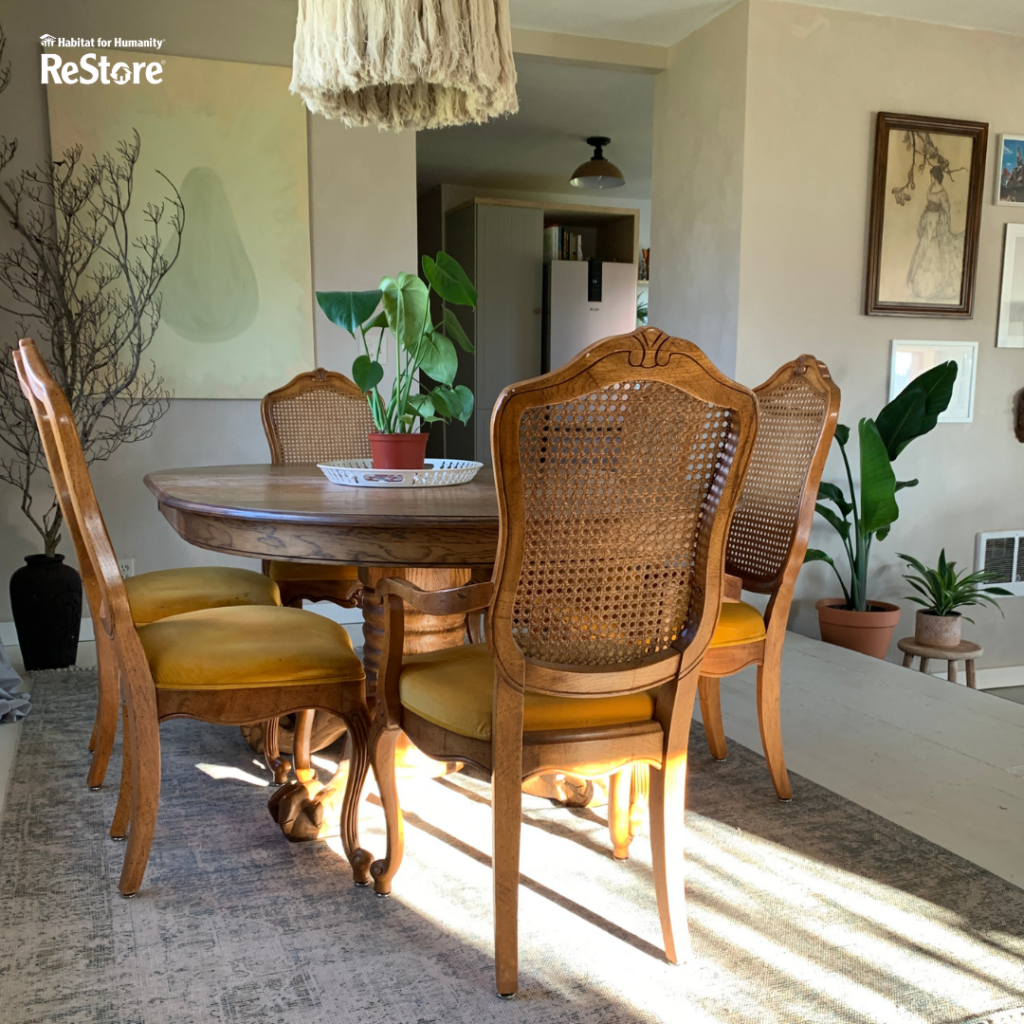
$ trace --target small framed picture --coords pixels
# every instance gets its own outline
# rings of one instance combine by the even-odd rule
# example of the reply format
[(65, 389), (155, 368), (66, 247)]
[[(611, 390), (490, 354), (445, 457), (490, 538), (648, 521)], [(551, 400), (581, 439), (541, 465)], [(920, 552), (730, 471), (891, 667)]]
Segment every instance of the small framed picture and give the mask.
[(893, 399), (915, 378), (938, 364), (952, 360), (958, 364), (958, 374), (949, 406), (938, 418), (939, 423), (965, 423), (973, 421), (973, 414), (978, 346), (978, 342), (942, 341), (918, 341), (892, 340), (892, 346), (889, 390), (889, 401)]
[(869, 315), (956, 318), (972, 318), (988, 127), (985, 123), (881, 112), (877, 116), (875, 154), (866, 278), (865, 313)]
[(995, 203), (1001, 205), (1024, 205), (1024, 136), (1004, 134), (999, 136), (997, 154), (997, 162), (995, 188)]
[(997, 347), (1010, 348), (1024, 348), (1024, 224), (1008, 223), (1006, 227), (997, 333)]

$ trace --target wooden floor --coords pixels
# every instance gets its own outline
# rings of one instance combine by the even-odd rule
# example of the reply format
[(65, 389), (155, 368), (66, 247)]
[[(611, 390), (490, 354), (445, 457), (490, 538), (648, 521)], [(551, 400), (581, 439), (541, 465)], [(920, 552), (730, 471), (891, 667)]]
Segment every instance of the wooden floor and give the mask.
[[(981, 690), (976, 691), (888, 663), (875, 661), (793, 633), (788, 636), (784, 662), (782, 700), (785, 749), (789, 768), (1019, 885), (1024, 886), (1024, 705)], [(721, 682), (723, 715), (727, 737), (760, 751), (755, 702), (755, 675), (749, 670)], [(0, 725), (0, 809), (16, 747), (19, 726)], [(85, 666), (95, 659), (92, 643), (81, 645), (79, 664)]]

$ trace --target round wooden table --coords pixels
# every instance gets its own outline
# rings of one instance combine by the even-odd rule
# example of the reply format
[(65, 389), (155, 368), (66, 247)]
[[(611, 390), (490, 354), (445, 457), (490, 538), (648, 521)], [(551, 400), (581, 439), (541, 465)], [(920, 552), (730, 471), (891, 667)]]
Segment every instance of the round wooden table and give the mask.
[[(408, 488), (363, 488), (332, 484), (314, 464), (203, 467), (154, 472), (144, 478), (163, 515), (181, 537), (193, 545), (229, 555), (283, 561), (355, 565), (363, 585), (363, 657), (370, 696), (375, 686), (383, 636), (383, 607), (373, 602), (375, 582), (386, 576), (404, 577), (423, 589), (442, 589), (490, 577), (497, 549), (498, 527), (497, 500), (491, 467), (483, 467), (471, 483), (444, 487)], [(407, 608), (405, 619), (405, 652), (416, 653), (462, 644), (466, 638), (464, 616), (427, 616)], [(273, 812), (289, 839), (317, 839), (324, 810), (314, 815), (309, 801), (298, 795), (304, 806), (293, 813)], [(341, 800), (341, 774), (313, 800), (320, 803)]]
[[(441, 589), (470, 581), (474, 570), (488, 578), (496, 556), (498, 529), (497, 500), (491, 467), (485, 466), (469, 484), (441, 487), (407, 488), (363, 488), (332, 484), (314, 464), (286, 464), (207, 467), (161, 471), (146, 475), (145, 482), (157, 499), (159, 509), (178, 534), (191, 544), (226, 554), (252, 558), (311, 563), (324, 562), (357, 566), (366, 596), (372, 596), (374, 582), (385, 576), (401, 576), (425, 589)], [(462, 642), (464, 623), (458, 616), (437, 618), (408, 611), (406, 617), (406, 653), (434, 650)], [(369, 687), (375, 684), (382, 634), (382, 609), (364, 601), (364, 659)]]

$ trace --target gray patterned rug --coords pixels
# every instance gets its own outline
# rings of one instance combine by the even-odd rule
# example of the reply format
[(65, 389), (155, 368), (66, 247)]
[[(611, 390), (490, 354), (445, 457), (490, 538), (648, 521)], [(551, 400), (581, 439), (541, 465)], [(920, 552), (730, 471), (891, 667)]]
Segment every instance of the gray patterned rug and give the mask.
[[(774, 800), (761, 757), (735, 744), (727, 764), (710, 762), (699, 726), (694, 728), (690, 778), (688, 911), (694, 950), (689, 964), (673, 968), (662, 957), (647, 843), (638, 839), (628, 864), (611, 860), (602, 808), (571, 812), (535, 798), (524, 798), (521, 916), (521, 994), (508, 1004), (493, 996), (487, 786), (462, 775), (404, 786), (408, 851), (391, 900), (352, 886), (336, 840), (296, 846), (286, 843), (266, 813), (268, 773), (231, 730), (177, 720), (164, 726), (161, 814), (144, 888), (134, 901), (116, 897), (122, 847), (105, 837), (114, 806), (117, 756), (105, 791), (91, 794), (84, 786), (94, 694), (92, 673), (37, 674), (32, 681), (33, 712), (25, 721), (0, 835), (0, 1020), (5, 1024), (88, 1022), (99, 1024), (498, 1024), (638, 1024), (642, 1022), (867, 1022), (945, 1024), (1024, 1022), (1024, 891), (797, 776), (790, 805)], [(372, 797), (365, 805), (363, 844), (377, 853), (384, 849), (380, 812)]]

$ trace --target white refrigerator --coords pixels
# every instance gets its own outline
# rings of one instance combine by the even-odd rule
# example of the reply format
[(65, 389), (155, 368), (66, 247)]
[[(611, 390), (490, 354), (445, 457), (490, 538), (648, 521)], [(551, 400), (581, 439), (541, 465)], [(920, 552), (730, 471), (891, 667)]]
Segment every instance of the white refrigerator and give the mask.
[(630, 333), (636, 328), (636, 266), (631, 263), (588, 261), (552, 260), (545, 264), (543, 355), (545, 371), (558, 368), (593, 343), (609, 336)]

